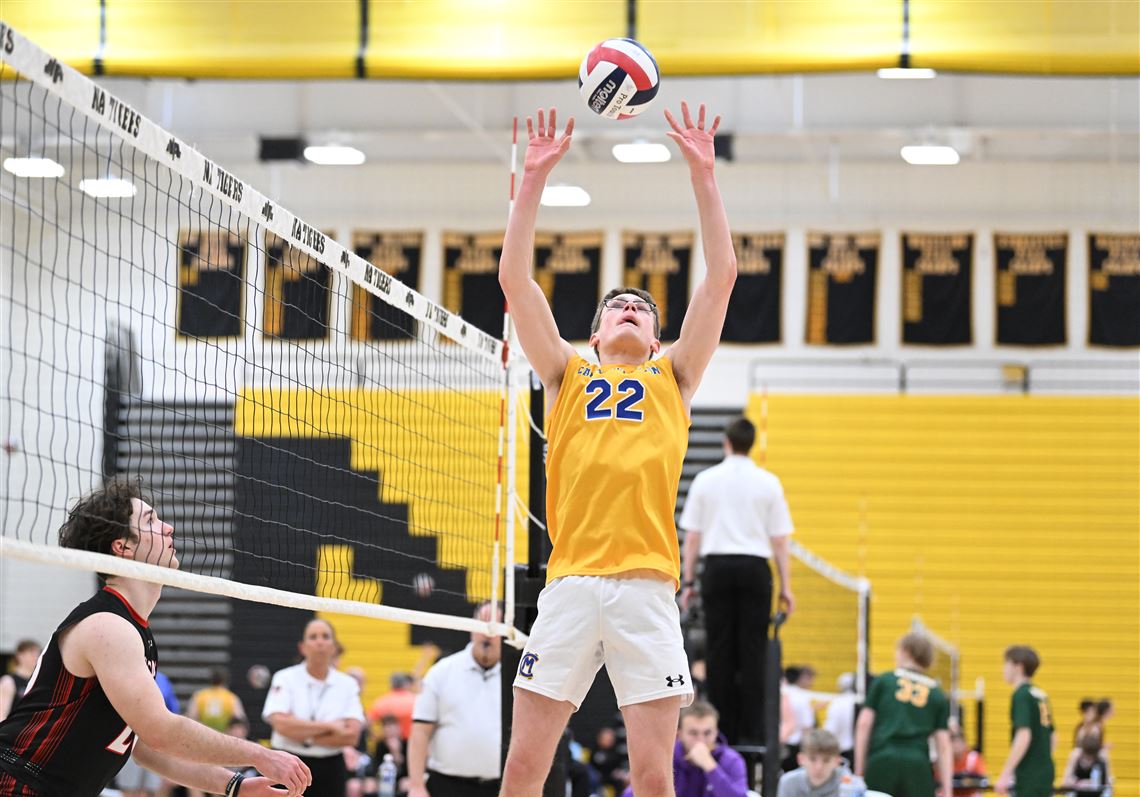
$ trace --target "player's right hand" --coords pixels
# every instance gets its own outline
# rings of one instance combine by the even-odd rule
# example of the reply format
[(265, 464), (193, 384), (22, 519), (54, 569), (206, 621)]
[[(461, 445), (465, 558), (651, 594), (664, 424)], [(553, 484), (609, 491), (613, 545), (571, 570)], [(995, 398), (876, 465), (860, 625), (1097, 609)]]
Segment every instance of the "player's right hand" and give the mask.
[(284, 785), (288, 790), (288, 794), (292, 797), (300, 797), (313, 781), (309, 768), (298, 757), (286, 752), (266, 749), (261, 760), (255, 764), (258, 771), (273, 783)]
[(569, 148), (574, 125), (573, 116), (569, 120), (561, 137), (556, 137), (556, 108), (550, 108), (548, 121), (544, 116), (542, 108), (537, 110), (537, 128), (531, 116), (526, 119), (528, 142), (524, 162), (524, 171), (544, 177), (549, 173)]
[(682, 589), (679, 602), (681, 611), (688, 611), (694, 600), (696, 593), (696, 591), (694, 587), (689, 586)]

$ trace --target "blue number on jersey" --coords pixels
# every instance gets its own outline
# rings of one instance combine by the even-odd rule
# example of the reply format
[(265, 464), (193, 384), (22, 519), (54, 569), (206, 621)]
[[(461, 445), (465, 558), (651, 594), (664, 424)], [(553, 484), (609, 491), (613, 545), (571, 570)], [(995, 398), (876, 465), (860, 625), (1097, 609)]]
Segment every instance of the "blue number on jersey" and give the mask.
[(585, 393), (592, 395), (586, 406), (586, 421), (614, 418), (621, 420), (642, 422), (643, 418), (643, 411), (635, 408), (644, 399), (645, 393), (644, 385), (636, 379), (628, 378), (618, 384), (617, 389), (621, 397), (616, 404), (616, 410), (602, 406), (613, 395), (613, 388), (607, 380), (599, 378), (591, 381), (585, 386)]

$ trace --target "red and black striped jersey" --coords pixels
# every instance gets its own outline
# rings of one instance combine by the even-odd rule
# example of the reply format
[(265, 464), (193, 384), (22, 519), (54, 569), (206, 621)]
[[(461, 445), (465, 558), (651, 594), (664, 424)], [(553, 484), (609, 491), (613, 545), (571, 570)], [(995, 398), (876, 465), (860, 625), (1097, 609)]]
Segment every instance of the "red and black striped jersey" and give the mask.
[(64, 665), (59, 645), (60, 634), (90, 616), (103, 612), (119, 615), (136, 627), (143, 641), (147, 665), (152, 675), (157, 671), (157, 646), (146, 620), (139, 616), (119, 593), (107, 586), (79, 606), (59, 625), (43, 652), (23, 697), (0, 727), (0, 797), (95, 797), (112, 781), (130, 755), (136, 736), (110, 703), (97, 678), (77, 678)]

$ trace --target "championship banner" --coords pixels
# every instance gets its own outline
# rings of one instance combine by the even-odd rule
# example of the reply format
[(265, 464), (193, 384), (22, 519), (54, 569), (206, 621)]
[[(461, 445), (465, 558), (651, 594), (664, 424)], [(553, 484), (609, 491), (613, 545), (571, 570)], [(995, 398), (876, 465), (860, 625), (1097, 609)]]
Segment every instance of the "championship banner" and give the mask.
[(502, 338), (505, 298), (498, 281), (498, 267), (502, 249), (503, 232), (474, 234), (458, 233), (443, 233), (444, 259), (444, 275), (443, 304), (447, 310), (460, 315), (469, 323), (495, 338)]
[(902, 233), (902, 281), (903, 343), (934, 345), (964, 345), (972, 343), (972, 304), (973, 234), (936, 234)]
[(204, 338), (238, 337), (243, 334), (243, 298), (244, 276), (247, 245), (238, 235), (221, 231), (199, 232), (183, 230), (179, 232), (179, 288), (177, 330), (180, 336)]
[[(265, 232), (266, 265), (263, 322), (264, 337), (288, 340), (327, 339), (330, 308), (330, 269), (270, 231)], [(324, 230), (324, 236), (331, 238), (333, 234)]]
[(806, 342), (810, 344), (862, 344), (874, 342), (874, 327), (877, 269), (881, 239), (878, 233), (833, 234), (809, 232), (807, 236), (809, 281)]
[(997, 343), (1012, 345), (1048, 345), (1065, 343), (1065, 276), (1068, 236), (1064, 234), (998, 234), (994, 235), (996, 275)]
[(590, 336), (590, 326), (600, 298), (599, 294), (604, 233), (600, 232), (552, 233), (538, 232), (535, 237), (534, 277), (550, 304), (560, 335), (567, 340), (586, 341)]
[(1088, 236), (1089, 256), (1089, 344), (1109, 346), (1140, 346), (1140, 234), (1109, 234), (1095, 233)]
[(689, 283), (694, 234), (690, 232), (670, 233), (643, 233), (625, 232), (623, 236), (623, 286), (640, 288), (649, 292), (657, 304), (661, 328), (660, 341), (672, 341), (678, 338), (689, 297)]
[[(385, 293), (393, 277), (418, 292), (423, 248), (423, 234), (419, 232), (383, 232), (367, 230), (356, 230), (352, 237), (353, 252), (379, 269), (377, 288)], [(352, 339), (361, 341), (402, 340), (417, 337), (417, 324), (409, 314), (389, 304), (359, 285), (352, 285), (350, 301), (351, 307), (350, 334)]]
[(765, 234), (733, 234), (732, 238), (737, 262), (737, 277), (730, 299), (721, 338), (725, 343), (778, 343), (781, 339), (782, 271), (786, 236), (782, 233)]

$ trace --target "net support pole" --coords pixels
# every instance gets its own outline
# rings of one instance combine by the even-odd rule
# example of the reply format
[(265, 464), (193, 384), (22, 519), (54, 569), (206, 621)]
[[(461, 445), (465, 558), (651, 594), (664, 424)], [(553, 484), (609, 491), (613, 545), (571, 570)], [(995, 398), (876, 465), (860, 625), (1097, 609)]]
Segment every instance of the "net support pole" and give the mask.
[(856, 681), (858, 693), (858, 699), (860, 703), (864, 703), (869, 687), (870, 616), (871, 591), (869, 583), (865, 581), (861, 585), (859, 590), (858, 607), (857, 667)]
[(545, 391), (537, 373), (530, 371), (530, 417), (529, 500), (528, 543), (528, 556), (527, 577), (535, 580), (541, 576), (541, 569), (547, 558), (546, 515), (545, 450), (546, 440), (541, 431), (545, 423)]

